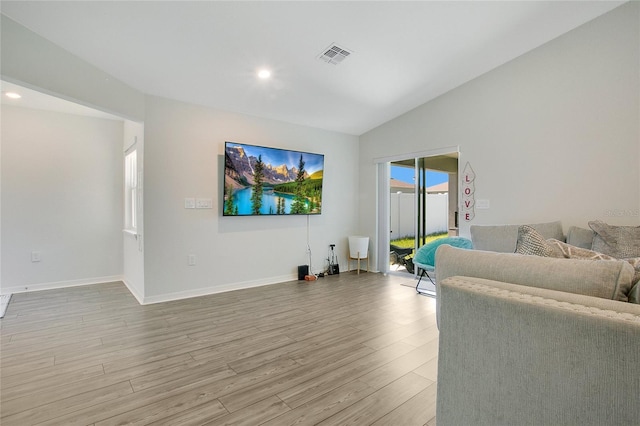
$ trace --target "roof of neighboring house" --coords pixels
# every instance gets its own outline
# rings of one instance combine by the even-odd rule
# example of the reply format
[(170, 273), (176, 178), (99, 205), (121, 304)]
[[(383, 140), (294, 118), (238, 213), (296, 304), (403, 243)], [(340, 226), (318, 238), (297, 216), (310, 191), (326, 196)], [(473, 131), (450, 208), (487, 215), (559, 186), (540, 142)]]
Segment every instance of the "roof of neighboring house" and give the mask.
[(448, 192), (448, 188), (449, 184), (448, 182), (444, 182), (439, 184), (427, 187), (427, 192), (430, 193), (435, 193)]
[(390, 186), (392, 189), (392, 193), (394, 189), (398, 190), (400, 189), (413, 190), (414, 188), (414, 184), (401, 181), (397, 179), (391, 178), (390, 181)]

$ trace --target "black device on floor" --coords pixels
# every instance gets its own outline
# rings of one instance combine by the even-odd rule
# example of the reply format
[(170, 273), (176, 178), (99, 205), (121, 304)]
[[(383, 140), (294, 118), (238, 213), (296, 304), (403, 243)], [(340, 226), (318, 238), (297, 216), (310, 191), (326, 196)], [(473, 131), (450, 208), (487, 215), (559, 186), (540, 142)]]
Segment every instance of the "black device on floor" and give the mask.
[(298, 280), (305, 280), (305, 276), (309, 274), (309, 266), (307, 265), (302, 265), (298, 266)]

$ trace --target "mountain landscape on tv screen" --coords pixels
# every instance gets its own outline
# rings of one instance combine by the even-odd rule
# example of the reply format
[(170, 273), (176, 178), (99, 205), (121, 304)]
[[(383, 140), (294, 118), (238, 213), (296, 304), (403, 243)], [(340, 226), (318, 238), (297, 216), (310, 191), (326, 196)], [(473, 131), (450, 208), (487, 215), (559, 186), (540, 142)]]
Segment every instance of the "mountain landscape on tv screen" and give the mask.
[(323, 155), (232, 143), (227, 142), (225, 146), (224, 187), (224, 216), (243, 215), (279, 215), (302, 214), (320, 214), (322, 205)]

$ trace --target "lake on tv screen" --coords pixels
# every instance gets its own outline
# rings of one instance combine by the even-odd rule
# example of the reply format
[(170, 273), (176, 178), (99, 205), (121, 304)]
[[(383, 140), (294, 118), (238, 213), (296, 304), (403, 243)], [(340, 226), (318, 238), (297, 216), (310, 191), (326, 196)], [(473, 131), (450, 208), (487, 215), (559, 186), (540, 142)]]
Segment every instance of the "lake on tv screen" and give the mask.
[[(260, 214), (267, 215), (277, 213), (277, 204), (278, 198), (284, 199), (285, 210), (285, 214), (290, 214), (291, 208), (294, 198), (294, 194), (287, 194), (270, 191), (264, 191), (262, 198), (262, 205), (260, 210)], [(251, 198), (253, 191), (252, 187), (248, 187), (237, 191), (233, 194), (234, 205), (238, 207), (238, 215), (252, 215), (252, 203)], [(306, 204), (308, 209), (309, 203), (307, 199)]]

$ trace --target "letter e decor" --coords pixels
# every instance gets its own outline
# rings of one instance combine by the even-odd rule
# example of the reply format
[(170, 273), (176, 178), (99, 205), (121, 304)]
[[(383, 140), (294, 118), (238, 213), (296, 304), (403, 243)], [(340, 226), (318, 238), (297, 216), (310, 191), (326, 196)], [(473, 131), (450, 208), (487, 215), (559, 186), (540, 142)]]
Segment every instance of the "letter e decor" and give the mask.
[(461, 208), (462, 212), (462, 216), (465, 221), (471, 221), (475, 215), (474, 209), (475, 201), (474, 197), (475, 187), (474, 182), (475, 178), (475, 174), (468, 161), (464, 168), (462, 176), (462, 204)]

